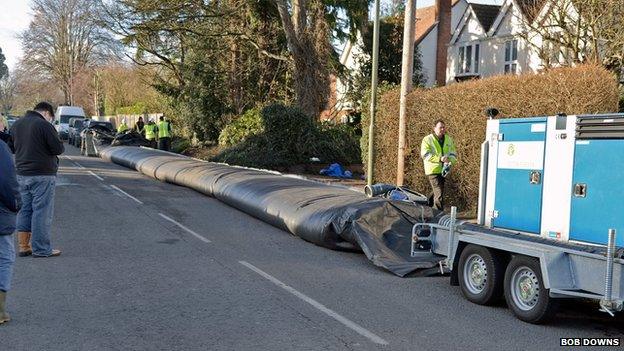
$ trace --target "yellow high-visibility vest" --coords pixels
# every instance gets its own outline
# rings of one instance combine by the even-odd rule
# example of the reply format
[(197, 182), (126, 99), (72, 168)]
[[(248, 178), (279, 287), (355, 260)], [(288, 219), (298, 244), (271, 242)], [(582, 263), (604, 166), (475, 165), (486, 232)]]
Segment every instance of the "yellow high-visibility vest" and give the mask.
[(457, 164), (457, 155), (453, 139), (449, 135), (445, 135), (443, 148), (440, 144), (437, 137), (432, 133), (423, 138), (421, 145), (421, 156), (423, 160), (425, 173), (427, 175), (437, 175), (442, 173), (443, 165), (441, 158), (446, 155), (449, 159), (452, 165)]
[(154, 140), (156, 137), (156, 125), (154, 124), (147, 124), (145, 125), (144, 126), (145, 134), (145, 138), (148, 140)]
[(165, 121), (160, 121), (158, 124), (158, 137), (161, 138), (167, 138), (171, 137), (171, 134), (169, 128), (169, 122)]

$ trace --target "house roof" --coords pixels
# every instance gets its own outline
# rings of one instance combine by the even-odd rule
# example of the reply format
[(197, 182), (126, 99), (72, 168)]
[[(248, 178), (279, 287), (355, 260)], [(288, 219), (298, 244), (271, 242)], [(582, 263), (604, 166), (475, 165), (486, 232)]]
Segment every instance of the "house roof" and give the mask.
[[(492, 5), (474, 4), (470, 4), (478, 20), (482, 26), (486, 33), (491, 27), (498, 16), (501, 6)], [(526, 0), (529, 1), (534, 1), (532, 0)]]
[[(437, 24), (437, 10), (435, 5), (432, 6), (424, 7), (416, 9), (416, 17), (415, 40), (416, 44), (420, 43), (433, 29)], [(451, 6), (454, 6), (462, 0), (452, 0)]]
[(415, 36), (416, 42), (420, 42), (431, 30), (435, 25), (437, 23), (436, 8), (435, 6), (427, 6), (429, 7), (419, 8), (416, 11), (416, 17)]
[(543, 7), (546, 3), (546, 0), (516, 0), (517, 5), (522, 13), (526, 18), (529, 23), (533, 22)]

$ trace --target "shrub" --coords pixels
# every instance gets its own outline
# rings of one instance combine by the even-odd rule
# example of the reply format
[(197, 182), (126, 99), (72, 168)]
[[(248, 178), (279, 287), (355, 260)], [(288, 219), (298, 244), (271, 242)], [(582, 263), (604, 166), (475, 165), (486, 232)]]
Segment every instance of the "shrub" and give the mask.
[(218, 139), (219, 146), (232, 146), (240, 143), (249, 136), (259, 134), (263, 132), (263, 126), (261, 114), (259, 109), (250, 109), (237, 119), (225, 127), (221, 132)]
[(315, 122), (297, 108), (289, 107), (279, 104), (274, 104), (266, 107), (260, 112), (262, 125), (262, 132), (250, 135), (237, 144), (230, 147), (220, 153), (212, 160), (233, 164), (253, 167), (268, 168), (282, 167), (309, 162), (310, 157), (319, 157), (323, 162), (359, 163), (359, 150), (357, 137), (353, 129), (347, 126), (339, 126), (321, 125)]
[[(541, 74), (517, 76), (501, 76), (431, 89), (417, 89), (410, 93), (407, 103), (407, 140), (405, 181), (407, 185), (416, 190), (427, 193), (431, 190), (424, 173), (419, 149), (422, 138), (431, 132), (433, 122), (440, 117), (446, 121), (448, 132), (455, 139), (460, 161), (451, 174), (446, 203), (456, 205), (466, 211), (475, 211), (478, 196), (480, 155), (480, 146), (485, 137), (486, 118), (483, 110), (489, 107), (497, 107), (501, 112), (501, 117), (521, 117), (556, 114), (561, 112), (571, 114), (613, 112), (618, 110), (618, 87), (613, 75), (604, 69), (596, 66), (580, 66), (573, 68), (562, 68)], [(399, 90), (395, 89), (381, 96), (379, 101), (374, 144), (376, 154), (374, 176), (376, 182), (395, 182), (398, 132)], [(368, 114), (363, 121), (365, 135), (368, 134)]]
[(171, 151), (173, 152), (182, 154), (183, 153), (189, 148), (191, 144), (190, 140), (186, 138), (182, 138), (174, 137), (171, 144)]
[(337, 162), (343, 164), (348, 164), (361, 163), (360, 157), (361, 153), (359, 145), (359, 138), (354, 127), (344, 124), (336, 125), (325, 123), (319, 125), (316, 131), (316, 136), (310, 153), (314, 156), (319, 158), (322, 162), (329, 163)]

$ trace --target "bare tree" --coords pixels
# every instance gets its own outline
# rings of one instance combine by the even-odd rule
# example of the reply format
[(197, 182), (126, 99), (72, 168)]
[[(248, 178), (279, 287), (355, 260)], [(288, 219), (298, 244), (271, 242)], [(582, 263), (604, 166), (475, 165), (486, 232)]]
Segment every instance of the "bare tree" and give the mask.
[(525, 21), (525, 31), (519, 35), (531, 46), (535, 49), (545, 68), (570, 65), (589, 62), (601, 64), (618, 72), (624, 64), (624, 2), (620, 0), (557, 0), (544, 2), (536, 1), (536, 5), (524, 9), (526, 17), (535, 21)]
[(100, 22), (103, 6), (100, 0), (33, 0), (31, 6), (33, 17), (28, 29), (22, 33), (20, 37), (24, 53), (23, 63), (26, 67), (39, 71), (47, 78), (57, 82), (63, 92), (65, 103), (70, 105), (74, 103), (74, 80), (77, 73), (102, 63), (114, 56), (117, 51), (118, 45), (109, 32), (104, 29)]
[(332, 50), (330, 43), (330, 29), (325, 20), (325, 6), (321, 0), (275, 0), (278, 7), (280, 16), (294, 63), (294, 76), (295, 90), (298, 106), (310, 116), (317, 117), (326, 106), (330, 90), (330, 71), (327, 66)]

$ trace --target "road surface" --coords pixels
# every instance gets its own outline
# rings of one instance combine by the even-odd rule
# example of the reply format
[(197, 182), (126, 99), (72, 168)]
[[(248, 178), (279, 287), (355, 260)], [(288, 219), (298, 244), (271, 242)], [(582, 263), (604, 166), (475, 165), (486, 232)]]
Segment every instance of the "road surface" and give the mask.
[(18, 258), (15, 266), (14, 287), (7, 300), (14, 320), (0, 328), (0, 349), (7, 350), (454, 350), (497, 350), (558, 349), (561, 337), (624, 337), (624, 317), (609, 318), (591, 305), (577, 301), (566, 303), (552, 325), (537, 326), (519, 322), (503, 304), (493, 307), (476, 306), (463, 299), (459, 289), (449, 285), (448, 277), (399, 278), (374, 266), (361, 254), (331, 251), (306, 242), (206, 196), (185, 188), (156, 181), (131, 170), (94, 158), (81, 157), (75, 147), (67, 146), (58, 176), (55, 216), (52, 234), (54, 246), (64, 251), (61, 257), (48, 259)]

